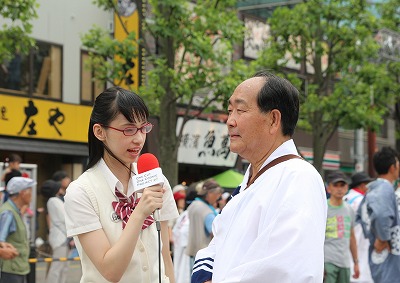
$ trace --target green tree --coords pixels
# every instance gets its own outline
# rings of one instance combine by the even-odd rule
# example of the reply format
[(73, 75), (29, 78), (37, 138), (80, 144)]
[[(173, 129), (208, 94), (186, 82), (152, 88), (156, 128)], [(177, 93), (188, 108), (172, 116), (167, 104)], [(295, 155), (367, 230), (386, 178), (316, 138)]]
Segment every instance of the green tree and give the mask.
[(2, 24), (0, 28), (0, 63), (13, 58), (15, 53), (19, 52), (26, 55), (34, 45), (34, 40), (28, 36), (32, 33), (32, 26), (31, 21), (37, 17), (36, 9), (39, 7), (35, 0), (2, 0), (0, 7), (0, 17)]
[[(301, 109), (299, 126), (312, 133), (314, 162), (314, 166), (321, 172), (323, 159), (327, 144), (339, 126), (350, 129), (365, 128), (378, 129), (388, 112), (387, 104), (394, 101), (394, 96), (399, 87), (389, 77), (385, 65), (378, 60), (378, 52), (379, 46), (374, 38), (378, 25), (377, 19), (368, 9), (368, 4), (366, 0), (333, 0), (329, 1), (311, 0), (297, 5), (291, 9), (284, 7), (275, 10), (272, 17), (268, 20), (271, 30), (271, 36), (266, 48), (254, 64), (274, 69), (287, 74), (290, 67), (294, 65), (298, 72), (297, 76), (302, 80), (293, 80), (301, 90)], [(373, 94), (373, 107), (372, 105), (371, 94)]]
[[(381, 26), (385, 31), (386, 33), (391, 35), (392, 39), (391, 44), (386, 44), (381, 52), (382, 59), (386, 62), (389, 75), (393, 81), (397, 82), (398, 85), (400, 85), (400, 50), (398, 46), (400, 39), (400, 15), (399, 4), (398, 0), (389, 0), (382, 3), (377, 3), (377, 10), (379, 13), (381, 22)], [(398, 145), (400, 140), (400, 97), (397, 96), (397, 100), (396, 105), (394, 116), (396, 120), (396, 124)], [(397, 45), (394, 43), (397, 42)]]
[[(136, 34), (127, 32), (127, 38), (119, 41), (110, 37), (107, 32), (94, 28), (82, 38), (84, 46), (91, 50), (91, 57), (90, 64), (94, 71), (96, 79), (113, 83), (117, 82), (126, 81), (124, 68), (138, 53), (135, 43), (146, 50), (145, 59), (151, 67), (146, 73), (146, 81), (140, 92), (151, 109), (152, 113), (159, 115), (160, 121), (160, 162), (165, 174), (172, 184), (177, 184), (178, 171), (177, 154), (184, 123), (188, 120), (191, 109), (196, 110), (194, 115), (198, 115), (207, 109), (212, 109), (221, 105), (226, 95), (232, 92), (233, 87), (238, 82), (233, 78), (239, 78), (246, 73), (246, 69), (238, 62), (231, 66), (234, 49), (234, 43), (241, 40), (243, 33), (243, 26), (238, 18), (235, 8), (236, 0), (198, 0), (195, 4), (185, 0), (149, 0), (146, 9), (139, 9), (140, 19), (143, 29), (141, 36), (136, 42)], [(185, 105), (184, 122), (178, 135), (176, 134), (177, 114), (177, 104)], [(115, 1), (109, 0), (94, 0), (97, 5), (107, 10), (117, 11)], [(153, 48), (148, 44), (149, 38), (155, 41), (157, 48)], [(142, 6), (137, 0), (138, 7)], [(142, 14), (144, 10), (146, 16)]]

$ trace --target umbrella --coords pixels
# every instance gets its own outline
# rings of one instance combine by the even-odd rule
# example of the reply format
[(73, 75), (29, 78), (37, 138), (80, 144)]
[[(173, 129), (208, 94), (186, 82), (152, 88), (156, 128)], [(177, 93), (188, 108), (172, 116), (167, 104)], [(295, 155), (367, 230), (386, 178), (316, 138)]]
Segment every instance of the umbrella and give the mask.
[(232, 169), (223, 172), (219, 174), (212, 177), (215, 181), (217, 181), (220, 186), (224, 188), (235, 188), (240, 185), (243, 179), (244, 175)]

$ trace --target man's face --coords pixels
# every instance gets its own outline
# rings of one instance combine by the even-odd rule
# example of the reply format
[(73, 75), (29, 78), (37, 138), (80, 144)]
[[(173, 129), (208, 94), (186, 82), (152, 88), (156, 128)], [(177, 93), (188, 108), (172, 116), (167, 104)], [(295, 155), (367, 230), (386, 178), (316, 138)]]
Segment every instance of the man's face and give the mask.
[(61, 186), (60, 191), (61, 195), (65, 195), (67, 187), (68, 187), (71, 182), (71, 179), (68, 177), (66, 177), (62, 179), (61, 182)]
[(399, 178), (400, 170), (400, 164), (399, 160), (396, 159), (395, 168), (395, 179), (398, 179)]
[(258, 93), (265, 82), (265, 78), (256, 77), (245, 81), (238, 86), (230, 98), (229, 101), (228, 111), (229, 115), (227, 122), (228, 130), (230, 138), (230, 150), (251, 161), (258, 154), (260, 149), (270, 142), (268, 132), (269, 126), (268, 122), (270, 118), (270, 113), (262, 113), (257, 104), (257, 97)]
[(348, 189), (348, 184), (342, 181), (338, 181), (340, 182), (330, 183), (329, 184), (327, 190), (330, 194), (332, 199), (332, 197), (333, 197), (337, 199), (342, 199), (345, 194), (347, 193)]
[(29, 205), (31, 201), (32, 197), (32, 188), (29, 188), (24, 190), (19, 193), (22, 199), (24, 204), (27, 205)]

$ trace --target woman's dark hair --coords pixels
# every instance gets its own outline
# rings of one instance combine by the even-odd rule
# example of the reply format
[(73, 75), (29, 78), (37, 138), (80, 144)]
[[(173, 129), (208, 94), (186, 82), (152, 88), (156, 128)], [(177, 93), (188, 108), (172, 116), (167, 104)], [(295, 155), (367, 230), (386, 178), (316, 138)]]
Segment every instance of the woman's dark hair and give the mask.
[(67, 177), (68, 177), (68, 176), (67, 172), (63, 170), (58, 170), (60, 171), (56, 171), (52, 176), (51, 179), (55, 181), (60, 181)]
[(267, 113), (275, 108), (281, 112), (282, 130), (283, 135), (292, 137), (299, 117), (299, 92), (290, 82), (285, 79), (268, 72), (258, 72), (252, 77), (261, 77), (265, 78), (265, 83), (258, 95), (258, 106), (263, 113)]
[[(105, 148), (105, 146), (102, 141), (98, 140), (93, 133), (93, 127), (96, 123), (108, 126), (116, 117), (120, 112), (129, 122), (133, 123), (139, 120), (147, 120), (149, 116), (149, 111), (142, 98), (135, 93), (124, 89), (120, 87), (112, 87), (107, 89), (96, 98), (92, 111), (88, 130), (89, 160), (86, 169), (93, 167), (103, 156)], [(111, 155), (118, 160), (113, 154), (113, 153), (109, 151), (110, 155)]]

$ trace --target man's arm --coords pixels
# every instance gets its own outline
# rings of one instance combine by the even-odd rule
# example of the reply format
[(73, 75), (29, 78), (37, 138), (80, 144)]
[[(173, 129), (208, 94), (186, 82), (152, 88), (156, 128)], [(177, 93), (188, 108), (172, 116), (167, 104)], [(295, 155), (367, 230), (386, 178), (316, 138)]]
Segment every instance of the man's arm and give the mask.
[(354, 232), (354, 228), (352, 226), (351, 230), (350, 241), (350, 249), (352, 256), (354, 264), (354, 271), (353, 278), (357, 279), (357, 277), (358, 279), (360, 274), (359, 267), (358, 255), (357, 248), (357, 244)]
[(214, 240), (212, 240), (209, 245), (209, 246), (201, 250), (197, 253), (192, 272), (191, 283), (198, 283), (211, 282), (213, 272), (213, 268), (215, 253), (215, 249)]
[(390, 246), (389, 241), (380, 240), (378, 237), (375, 240), (374, 244), (374, 248), (377, 253), (381, 253), (384, 249), (388, 249), (390, 252)]
[(7, 210), (5, 211), (3, 211), (0, 215), (0, 242), (6, 242), (6, 240), (9, 235), (10, 234), (16, 231), (16, 225), (15, 220), (11, 211)]

